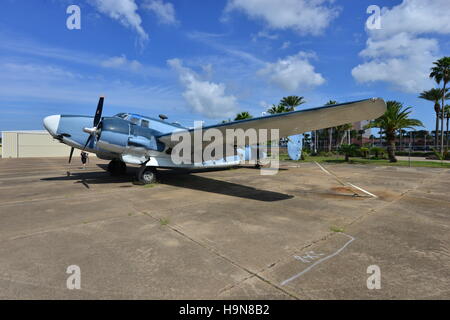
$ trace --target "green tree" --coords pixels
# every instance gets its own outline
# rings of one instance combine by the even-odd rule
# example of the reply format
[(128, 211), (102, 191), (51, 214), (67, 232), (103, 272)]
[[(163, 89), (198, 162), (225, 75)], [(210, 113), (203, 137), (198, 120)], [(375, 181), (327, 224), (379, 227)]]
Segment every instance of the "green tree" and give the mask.
[(356, 153), (358, 149), (356, 145), (352, 144), (343, 144), (339, 147), (338, 151), (343, 154), (345, 155), (345, 161), (347, 162), (349, 161), (349, 157), (354, 156), (355, 156)]
[(304, 142), (306, 149), (311, 149), (311, 134), (307, 133), (305, 133), (303, 134), (304, 138)]
[(367, 158), (369, 153), (369, 148), (365, 147), (361, 147), (360, 150), (361, 154), (363, 158)]
[(370, 149), (370, 153), (374, 154), (375, 159), (379, 159), (380, 157), (383, 158), (384, 156), (384, 149), (380, 147), (373, 147), (371, 148)]
[(243, 112), (241, 112), (237, 114), (234, 120), (236, 121), (241, 120), (248, 119), (252, 118), (252, 116), (249, 112), (245, 111)]
[(305, 103), (304, 97), (300, 96), (286, 96), (288, 97), (283, 97), (280, 102), (280, 106), (281, 105), (286, 107), (288, 111), (294, 111), (296, 107), (300, 105)]
[[(432, 89), (425, 91), (422, 92), (419, 96), (419, 98), (434, 102), (435, 120), (435, 127), (436, 133), (439, 132), (439, 119), (441, 111), (441, 108), (440, 101), (442, 98), (443, 93), (443, 89), (437, 88), (432, 88)], [(435, 137), (435, 141), (434, 145), (436, 149), (437, 148), (438, 142), (438, 134), (436, 134)], [(446, 93), (446, 98), (449, 99), (450, 97), (450, 93)]]
[[(431, 68), (431, 72), (429, 76), (435, 80), (439, 86), (441, 82), (443, 83), (442, 102), (441, 101), (442, 112), (445, 105), (446, 95), (447, 92), (446, 87), (450, 79), (450, 57), (444, 57), (432, 63), (436, 66)], [(441, 120), (441, 153), (443, 156), (444, 150), (444, 118), (442, 115)]]
[(402, 103), (395, 101), (386, 101), (387, 109), (385, 113), (380, 117), (374, 120), (368, 124), (367, 128), (379, 128), (383, 130), (386, 136), (388, 157), (390, 162), (397, 162), (395, 155), (395, 138), (397, 130), (407, 128), (411, 129), (418, 126), (423, 126), (423, 124), (420, 120), (414, 119), (410, 119), (409, 116), (411, 113), (411, 107), (404, 108)]

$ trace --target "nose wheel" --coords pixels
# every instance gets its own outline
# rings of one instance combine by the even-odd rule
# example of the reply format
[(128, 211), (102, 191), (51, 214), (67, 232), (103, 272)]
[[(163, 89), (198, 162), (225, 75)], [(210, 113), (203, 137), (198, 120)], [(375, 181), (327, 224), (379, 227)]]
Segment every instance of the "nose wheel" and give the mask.
[(147, 184), (151, 184), (155, 182), (156, 182), (156, 168), (152, 167), (143, 166), (138, 170), (137, 175), (137, 179), (140, 183)]
[(108, 165), (108, 169), (107, 169), (110, 174), (114, 176), (123, 175), (126, 173), (126, 164), (123, 162), (119, 160), (112, 160)]

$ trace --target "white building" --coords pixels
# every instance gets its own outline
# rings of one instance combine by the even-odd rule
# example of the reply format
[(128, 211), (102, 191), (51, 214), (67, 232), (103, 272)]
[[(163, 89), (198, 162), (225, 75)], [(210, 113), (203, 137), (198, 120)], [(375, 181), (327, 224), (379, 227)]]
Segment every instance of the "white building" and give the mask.
[(70, 151), (70, 147), (52, 138), (48, 132), (43, 130), (31, 130), (27, 131), (2, 131), (2, 150), (1, 154), (2, 158), (13, 158), (36, 157), (69, 157)]

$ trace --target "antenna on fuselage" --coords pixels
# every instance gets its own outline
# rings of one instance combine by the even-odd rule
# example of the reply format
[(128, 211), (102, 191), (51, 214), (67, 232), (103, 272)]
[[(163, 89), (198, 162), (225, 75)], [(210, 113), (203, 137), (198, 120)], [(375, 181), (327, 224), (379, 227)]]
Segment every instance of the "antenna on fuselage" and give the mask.
[(160, 114), (159, 117), (161, 120), (165, 120), (169, 118), (165, 115), (163, 114)]

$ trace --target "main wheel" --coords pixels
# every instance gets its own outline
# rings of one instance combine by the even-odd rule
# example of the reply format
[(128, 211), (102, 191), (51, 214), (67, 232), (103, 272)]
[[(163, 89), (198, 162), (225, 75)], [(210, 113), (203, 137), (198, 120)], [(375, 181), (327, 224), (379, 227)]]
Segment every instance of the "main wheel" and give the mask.
[(123, 161), (117, 160), (112, 160), (108, 165), (108, 169), (107, 169), (110, 174), (114, 176), (126, 174), (126, 165)]
[(156, 182), (156, 169), (152, 167), (143, 167), (138, 171), (137, 178), (138, 181), (144, 184), (151, 184), (155, 182)]

